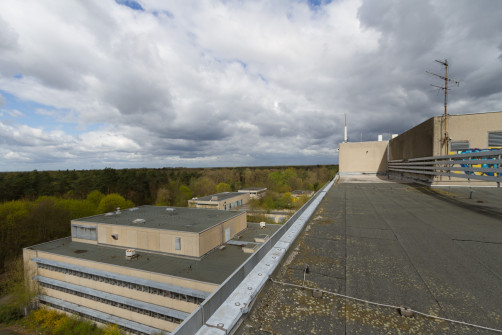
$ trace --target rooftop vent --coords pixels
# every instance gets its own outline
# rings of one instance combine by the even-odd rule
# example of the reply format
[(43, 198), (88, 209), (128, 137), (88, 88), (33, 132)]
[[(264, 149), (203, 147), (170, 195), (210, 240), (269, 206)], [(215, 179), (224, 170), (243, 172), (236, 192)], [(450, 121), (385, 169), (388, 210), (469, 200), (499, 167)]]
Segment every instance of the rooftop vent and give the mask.
[(259, 244), (255, 243), (247, 243), (246, 245), (242, 247), (242, 251), (245, 253), (254, 253), (260, 246)]
[(113, 212), (107, 212), (109, 213), (105, 213), (104, 216), (107, 217), (113, 216), (115, 213)]
[(169, 214), (173, 215), (176, 214), (176, 209), (174, 208), (166, 208), (166, 212)]
[(126, 258), (130, 258), (129, 259), (137, 256), (136, 251), (135, 249), (128, 249), (125, 251), (126, 257)]
[(260, 223), (260, 228), (262, 229), (266, 227), (266, 223), (263, 221), (261, 222)]
[(145, 219), (141, 219), (139, 218), (132, 221), (134, 224), (141, 224), (146, 222), (146, 221)]
[(218, 201), (218, 196), (212, 196), (211, 199), (211, 201)]
[(136, 207), (131, 208), (128, 210), (131, 212), (136, 211), (140, 208)]
[(119, 214), (121, 214), (120, 207), (117, 207), (117, 209), (115, 213), (118, 215)]

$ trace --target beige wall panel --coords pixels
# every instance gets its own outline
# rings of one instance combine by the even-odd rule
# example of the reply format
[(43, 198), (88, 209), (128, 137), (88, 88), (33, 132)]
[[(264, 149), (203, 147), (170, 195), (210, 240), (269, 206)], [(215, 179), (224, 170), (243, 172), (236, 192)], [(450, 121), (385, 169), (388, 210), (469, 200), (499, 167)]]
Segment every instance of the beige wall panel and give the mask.
[(244, 213), (240, 215), (227, 221), (223, 222), (223, 232), (228, 228), (230, 228), (230, 238), (232, 238), (238, 233), (244, 229), (246, 228), (246, 217)]
[[(137, 234), (138, 232), (135, 230), (131, 229), (127, 229), (126, 232), (127, 237), (126, 235), (127, 247), (130, 248), (137, 248), (138, 246), (138, 244), (137, 239), (138, 241)], [(119, 239), (120, 241), (120, 236)]]
[(153, 232), (149, 231), (148, 234), (148, 247), (147, 249), (153, 250), (160, 251), (160, 244), (159, 233), (157, 232)]
[(219, 225), (201, 233), (199, 241), (200, 244), (199, 248), (200, 252), (199, 256), (201, 256), (223, 243), (223, 238), (220, 225)]
[(39, 275), (50, 278), (102, 291), (150, 303), (190, 313), (197, 307), (197, 304), (152, 294), (114, 285), (75, 276), (65, 274), (58, 272), (43, 269), (39, 269)]
[[(467, 115), (454, 115), (449, 117), (447, 121), (447, 129), (449, 136), (453, 141), (464, 140), (470, 140), (470, 148), (478, 148), (483, 149), (488, 148), (488, 131), (502, 131), (502, 112), (498, 112), (496, 113), (477, 114)], [(443, 118), (441, 118), (441, 124), (444, 128)]]
[(146, 231), (138, 231), (137, 235), (138, 237), (138, 243), (137, 247), (140, 249), (149, 249), (148, 240), (148, 232)]
[(155, 318), (149, 316), (124, 309), (96, 301), (70, 294), (65, 293), (57, 290), (46, 288), (42, 288), (42, 292), (49, 296), (99, 311), (137, 322), (143, 324), (167, 331), (173, 331), (178, 325), (178, 324)]
[(435, 131), (435, 122), (433, 117), (414, 127), (395, 138), (389, 141), (389, 160), (407, 159), (411, 158), (432, 156), (436, 147), (436, 140), (434, 139)]
[(339, 149), (339, 169), (340, 173), (368, 173), (387, 172), (387, 141), (376, 141), (374, 142), (362, 142), (340, 143)]
[[(193, 245), (198, 246), (198, 234), (193, 233), (181, 232), (160, 232), (160, 251), (163, 252), (175, 254), (185, 255), (194, 257), (198, 257), (198, 247), (195, 249)], [(181, 249), (176, 251), (175, 247), (175, 238), (177, 237), (181, 238)]]
[(83, 266), (125, 275), (171, 284), (183, 287), (191, 288), (207, 292), (212, 292), (219, 286), (216, 284), (203, 282), (167, 275), (133, 269), (125, 267), (117, 266), (104, 263), (95, 262), (69, 257), (38, 251), (37, 253), (38, 257)]
[(98, 243), (105, 244), (110, 244), (108, 240), (110, 234), (107, 228), (107, 226), (102, 225), (98, 225), (97, 228), (98, 239)]
[(169, 234), (165, 234), (161, 233), (159, 236), (160, 246), (160, 250), (161, 252), (172, 253), (174, 249), (174, 237)]

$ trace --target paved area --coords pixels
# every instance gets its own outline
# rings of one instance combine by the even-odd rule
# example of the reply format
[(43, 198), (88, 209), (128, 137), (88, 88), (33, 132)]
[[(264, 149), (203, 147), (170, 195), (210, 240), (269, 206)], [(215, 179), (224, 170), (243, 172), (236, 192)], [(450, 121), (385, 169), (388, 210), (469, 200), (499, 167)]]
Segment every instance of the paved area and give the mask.
[[(427, 188), (423, 186), (385, 182), (373, 183), (367, 181), (362, 183), (340, 183), (330, 190), (281, 265), (259, 296), (251, 311), (235, 334), (487, 334), (496, 334), (492, 331), (443, 321), (415, 314), (412, 318), (400, 315), (396, 309), (353, 300), (326, 293), (315, 298), (312, 290), (290, 285), (302, 285), (305, 277), (305, 286), (379, 303), (406, 307), (429, 314), (502, 330), (502, 189), (477, 189), (471, 200), (469, 188)], [(305, 273), (307, 263), (310, 271)]]

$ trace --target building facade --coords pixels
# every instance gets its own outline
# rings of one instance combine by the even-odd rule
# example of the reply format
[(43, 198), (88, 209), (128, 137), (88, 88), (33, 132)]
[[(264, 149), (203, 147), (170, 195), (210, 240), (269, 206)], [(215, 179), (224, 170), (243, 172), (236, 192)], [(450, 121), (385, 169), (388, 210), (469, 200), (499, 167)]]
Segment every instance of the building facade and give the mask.
[(248, 187), (250, 188), (245, 188), (238, 190), (238, 192), (247, 193), (249, 194), (251, 199), (259, 199), (263, 198), (266, 194), (267, 190), (267, 188), (263, 187)]
[(250, 194), (245, 192), (224, 192), (216, 194), (202, 197), (198, 198), (194, 198), (188, 201), (188, 206), (194, 208), (216, 209), (221, 210), (236, 210), (244, 205), (249, 203), (250, 198)]
[(30, 286), (38, 291), (38, 300), (41, 305), (86, 317), (101, 324), (114, 323), (128, 332), (137, 334), (168, 333), (172, 331), (242, 263), (248, 256), (236, 246), (219, 247), (247, 228), (245, 212), (182, 208), (171, 208), (152, 206), (144, 206), (71, 221), (72, 236), (26, 248), (23, 252), (26, 277)]

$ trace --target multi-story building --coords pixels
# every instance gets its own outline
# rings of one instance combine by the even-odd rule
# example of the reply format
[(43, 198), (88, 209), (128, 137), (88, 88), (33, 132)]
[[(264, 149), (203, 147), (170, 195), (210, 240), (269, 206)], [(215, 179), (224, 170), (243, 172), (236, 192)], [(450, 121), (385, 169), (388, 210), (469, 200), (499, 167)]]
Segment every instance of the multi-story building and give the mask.
[(225, 210), (235, 210), (248, 203), (250, 199), (250, 194), (242, 192), (223, 192), (198, 198), (194, 198), (188, 201), (188, 206), (195, 208), (203, 208)]
[[(242, 211), (230, 211), (184, 208), (171, 208), (152, 206), (142, 206), (137, 208), (83, 218), (71, 221), (71, 237), (61, 239), (30, 247), (24, 249), (25, 271), (31, 286), (39, 290), (38, 300), (40, 304), (86, 317), (102, 324), (113, 323), (132, 333), (147, 334), (172, 331), (241, 264), (250, 256), (242, 250), (246, 243), (255, 243), (253, 233), (264, 234), (262, 229), (247, 228), (246, 213)], [(241, 235), (238, 244), (225, 244), (237, 234)]]
[(251, 199), (259, 199), (265, 196), (266, 194), (267, 188), (263, 187), (251, 187), (247, 188), (239, 189), (238, 192), (247, 193), (249, 194)]

